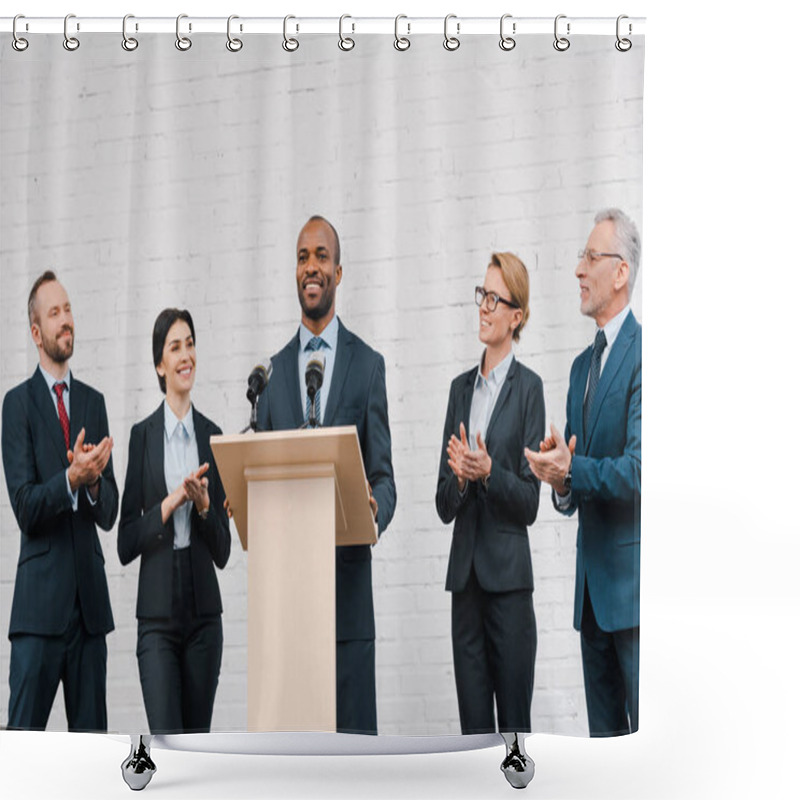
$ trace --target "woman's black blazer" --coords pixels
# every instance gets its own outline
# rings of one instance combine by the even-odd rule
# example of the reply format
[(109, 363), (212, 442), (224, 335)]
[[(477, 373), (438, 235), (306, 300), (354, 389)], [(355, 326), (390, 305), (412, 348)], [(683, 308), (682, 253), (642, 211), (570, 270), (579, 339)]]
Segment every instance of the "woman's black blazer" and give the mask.
[[(164, 406), (163, 402), (155, 412), (131, 429), (127, 469), (116, 548), (123, 566), (141, 555), (136, 618), (170, 618), (172, 609), (172, 592), (174, 527), (172, 517), (163, 525), (161, 518), (161, 502), (168, 494), (164, 473)], [(219, 614), (223, 609), (214, 565), (223, 569), (230, 555), (231, 539), (228, 518), (223, 506), (225, 495), (210, 446), (210, 436), (221, 433), (220, 429), (193, 407), (192, 411), (200, 465), (208, 461), (210, 466), (208, 472), (210, 506), (207, 518), (203, 520), (192, 505), (190, 549), (196, 614), (202, 616)]]
[(459, 436), (459, 424), (463, 422), (469, 436), (469, 420), (477, 367), (459, 376), (452, 382), (443, 436), (436, 500), (438, 514), (444, 523), (455, 521), (446, 581), (446, 590), (458, 592), (465, 588), (472, 567), (484, 591), (493, 592), (533, 589), (533, 576), (527, 527), (536, 520), (539, 502), (539, 481), (532, 473), (524, 454), (525, 446), (537, 451), (544, 436), (545, 412), (542, 381), (537, 374), (513, 359), (488, 424), (485, 441), (493, 465), (487, 488), (480, 482), (468, 482), (464, 495), (458, 493), (457, 481), (448, 464), (447, 444), (451, 435)]

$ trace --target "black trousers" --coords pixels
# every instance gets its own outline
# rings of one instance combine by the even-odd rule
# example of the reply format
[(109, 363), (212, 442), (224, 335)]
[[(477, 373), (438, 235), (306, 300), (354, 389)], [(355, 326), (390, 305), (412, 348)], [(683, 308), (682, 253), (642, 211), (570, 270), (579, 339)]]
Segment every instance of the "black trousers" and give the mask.
[(374, 736), (377, 732), (375, 661), (375, 640), (353, 640), (337, 642), (336, 648), (337, 674), (337, 731), (341, 733), (369, 734)]
[(537, 635), (531, 590), (494, 593), (485, 591), (480, 587), (473, 568), (464, 590), (452, 594), (452, 633), (455, 676), (462, 734), (491, 733), (497, 731), (494, 709), (497, 705), (497, 720), (500, 732), (531, 732), (531, 708)]
[(196, 617), (189, 548), (174, 551), (172, 615), (169, 619), (139, 619), (137, 657), (144, 702), (150, 731), (154, 734), (209, 732), (221, 664), (223, 638), (221, 616)]
[(583, 614), (581, 624), (581, 648), (590, 737), (606, 737), (626, 734), (638, 731), (639, 657), (639, 627), (610, 632), (601, 630), (596, 620), (588, 588), (585, 583), (584, 591)]
[(9, 684), (10, 688), (8, 729), (45, 730), (59, 683), (63, 684), (65, 708), (69, 732), (103, 731), (107, 731), (106, 689), (106, 671), (107, 651), (105, 634), (91, 635), (85, 630), (77, 598), (66, 632), (58, 636), (46, 636), (27, 634), (16, 634), (11, 637)]

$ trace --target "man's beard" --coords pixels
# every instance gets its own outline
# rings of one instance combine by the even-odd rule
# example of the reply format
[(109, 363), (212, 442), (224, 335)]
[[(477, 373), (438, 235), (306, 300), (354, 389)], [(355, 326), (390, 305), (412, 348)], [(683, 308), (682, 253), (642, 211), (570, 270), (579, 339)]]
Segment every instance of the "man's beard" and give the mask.
[[(42, 331), (42, 347), (47, 356), (55, 363), (62, 364), (69, 360), (73, 354), (74, 342), (74, 332), (71, 327), (65, 326), (54, 339), (49, 339)], [(69, 344), (62, 343), (58, 338), (67, 330), (71, 333)]]
[(326, 290), (322, 292), (320, 299), (317, 305), (313, 307), (309, 307), (306, 305), (302, 288), (298, 292), (299, 300), (303, 313), (307, 318), (315, 321), (323, 318), (329, 313), (333, 303), (334, 297), (333, 293)]

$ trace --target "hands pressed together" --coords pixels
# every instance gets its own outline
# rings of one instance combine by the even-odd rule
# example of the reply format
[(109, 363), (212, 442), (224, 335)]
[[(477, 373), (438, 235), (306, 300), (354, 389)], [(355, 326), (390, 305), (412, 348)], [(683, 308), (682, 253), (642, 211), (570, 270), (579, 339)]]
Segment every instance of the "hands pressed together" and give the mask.
[(565, 441), (564, 437), (552, 423), (550, 427), (551, 434), (540, 443), (539, 453), (525, 447), (524, 453), (532, 471), (537, 478), (551, 485), (558, 494), (566, 495), (568, 491), (565, 485), (565, 479), (570, 470), (576, 444), (576, 435), (571, 436), (569, 443)]
[(99, 493), (99, 480), (110, 458), (113, 446), (113, 439), (109, 436), (104, 437), (98, 444), (85, 443), (85, 431), (83, 427), (76, 438), (74, 450), (68, 450), (67, 455), (69, 466), (67, 472), (70, 488), (74, 492), (81, 486), (85, 485), (93, 500), (96, 500)]
[(488, 478), (491, 474), (492, 460), (488, 453), (486, 446), (479, 431), (476, 438), (477, 449), (471, 450), (468, 443), (464, 424), (462, 421), (459, 428), (459, 438), (452, 434), (447, 446), (448, 464), (457, 479), (459, 491), (463, 492), (468, 481), (475, 481)]
[(166, 522), (174, 512), (186, 502), (193, 502), (199, 514), (204, 514), (210, 506), (210, 500), (208, 492), (208, 479), (205, 475), (209, 468), (209, 463), (204, 463), (195, 471), (186, 476), (181, 484), (163, 500), (161, 505), (162, 513), (162, 524)]

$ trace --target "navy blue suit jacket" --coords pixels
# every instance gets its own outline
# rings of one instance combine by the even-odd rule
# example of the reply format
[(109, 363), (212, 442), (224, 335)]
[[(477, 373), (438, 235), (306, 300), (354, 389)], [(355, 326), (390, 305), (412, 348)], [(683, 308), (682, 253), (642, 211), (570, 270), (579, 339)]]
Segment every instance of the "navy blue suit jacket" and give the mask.
[(583, 407), (592, 350), (591, 346), (578, 356), (572, 365), (567, 402), (566, 440), (575, 434), (577, 439), (572, 465), (571, 504), (566, 513), (579, 512), (574, 625), (579, 631), (583, 612), (584, 582), (588, 584), (593, 608), (599, 627), (608, 632), (637, 627), (639, 623), (640, 578), (641, 434), (641, 327), (631, 311), (626, 318), (610, 351), (600, 378), (586, 431), (583, 422)]
[(456, 478), (448, 464), (447, 444), (451, 435), (458, 436), (459, 423), (463, 422), (469, 436), (469, 418), (478, 366), (457, 377), (451, 385), (444, 431), (436, 497), (437, 510), (442, 521), (448, 523), (455, 519), (446, 583), (446, 590), (458, 592), (465, 588), (473, 563), (479, 584), (485, 591), (494, 592), (533, 589), (533, 577), (527, 527), (535, 521), (538, 509), (540, 483), (531, 471), (524, 454), (524, 447), (537, 448), (544, 436), (545, 412), (542, 383), (538, 375), (513, 359), (487, 427), (485, 442), (493, 464), (487, 490), (481, 482), (468, 482), (466, 492), (460, 496)]
[[(172, 615), (172, 600), (174, 524), (172, 517), (163, 525), (161, 515), (161, 503), (168, 493), (164, 471), (164, 406), (163, 402), (155, 412), (132, 428), (130, 437), (128, 462), (117, 542), (118, 555), (123, 566), (141, 555), (136, 614), (139, 619), (168, 618)], [(200, 464), (209, 463), (208, 473), (210, 506), (207, 518), (203, 521), (192, 504), (190, 549), (196, 615), (203, 616), (219, 614), (223, 610), (214, 564), (221, 569), (228, 561), (231, 545), (229, 522), (224, 506), (225, 495), (210, 446), (210, 436), (220, 434), (221, 430), (193, 407), (193, 420)]]
[[(78, 509), (74, 512), (65, 476), (68, 463), (64, 439), (54, 402), (38, 367), (31, 378), (8, 392), (4, 400), (2, 414), (2, 457), (11, 505), (21, 531), (21, 542), (11, 613), (9, 634), (60, 635), (66, 630), (77, 594), (84, 624), (89, 634), (106, 634), (114, 628), (104, 565), (104, 558), (96, 527), (110, 531), (116, 519), (119, 497), (110, 458), (101, 477), (97, 504), (91, 504), (83, 487), (78, 490)], [(81, 428), (86, 429), (85, 442), (97, 443), (108, 435), (108, 422), (103, 395), (72, 376), (70, 389), (70, 434), (72, 447)]]
[[(365, 471), (378, 507), (377, 521), (379, 533), (384, 531), (392, 519), (396, 504), (396, 494), (391, 457), (391, 445), (383, 357), (346, 329), (340, 319), (335, 364), (327, 400), (323, 424), (327, 427), (355, 425), (357, 429)], [(375, 635), (371, 572), (371, 549), (369, 545), (336, 547), (336, 619), (337, 641), (373, 639)], [(299, 333), (272, 359), (273, 372), (267, 388), (259, 400), (257, 418), (259, 430), (284, 430), (300, 428), (304, 421), (304, 398), (301, 402), (298, 364)]]

